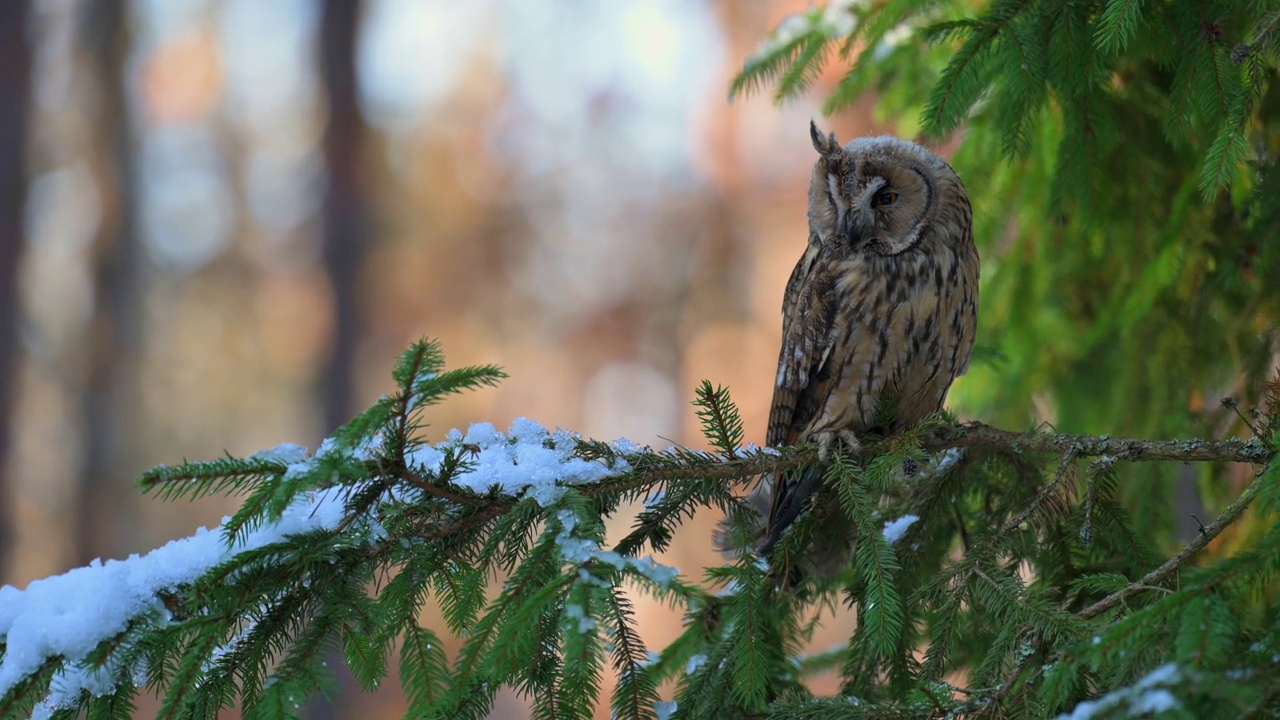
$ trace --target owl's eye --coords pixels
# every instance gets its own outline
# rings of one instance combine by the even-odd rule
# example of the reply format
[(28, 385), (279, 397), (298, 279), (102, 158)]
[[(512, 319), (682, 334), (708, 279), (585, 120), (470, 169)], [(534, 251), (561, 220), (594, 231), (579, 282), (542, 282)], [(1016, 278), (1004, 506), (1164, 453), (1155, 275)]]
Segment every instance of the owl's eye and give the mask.
[(872, 203), (873, 207), (880, 207), (894, 204), (898, 198), (898, 193), (891, 191), (884, 191), (875, 196)]

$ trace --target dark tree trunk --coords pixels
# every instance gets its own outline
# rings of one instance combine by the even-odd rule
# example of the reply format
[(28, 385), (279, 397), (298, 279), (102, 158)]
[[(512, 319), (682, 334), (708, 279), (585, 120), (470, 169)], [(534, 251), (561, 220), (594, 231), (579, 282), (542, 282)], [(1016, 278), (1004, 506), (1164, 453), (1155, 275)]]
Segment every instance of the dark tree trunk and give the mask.
[(95, 0), (84, 5), (80, 29), (95, 94), (91, 164), (100, 196), (101, 218), (93, 241), (91, 263), (94, 309), (85, 338), (87, 369), (83, 399), (85, 447), (79, 478), (80, 507), (75, 522), (75, 553), (80, 564), (113, 551), (118, 543), (115, 532), (132, 526), (128, 519), (135, 505), (123, 495), (132, 491), (121, 467), (133, 413), (128, 412), (141, 345), (140, 293), (138, 272), (140, 252), (135, 219), (135, 164), (124, 73), (129, 46), (127, 0)]
[(328, 121), (323, 139), (328, 178), (323, 214), (323, 245), (326, 268), (333, 290), (335, 331), (329, 357), (320, 379), (326, 429), (330, 431), (349, 420), (353, 412), (355, 355), (359, 337), (359, 317), (357, 282), (369, 225), (363, 160), (365, 125), (358, 103), (358, 82), (355, 59), (361, 9), (359, 0), (324, 0), (321, 26), (320, 63), (322, 78), (328, 100)]
[[(319, 64), (328, 103), (328, 119), (323, 138), (323, 149), (328, 174), (322, 221), (324, 262), (333, 292), (334, 331), (328, 358), (321, 374), (319, 387), (326, 433), (349, 421), (354, 411), (355, 360), (360, 336), (357, 284), (369, 226), (369, 212), (365, 192), (364, 151), (365, 125), (358, 103), (358, 83), (356, 54), (361, 8), (360, 0), (323, 0), (320, 31)], [(340, 686), (332, 704), (318, 698), (307, 704), (305, 716), (313, 720), (337, 720), (339, 708), (349, 706), (349, 699), (360, 692), (339, 651), (329, 661), (329, 667), (336, 669)]]
[(27, 37), (29, 3), (25, 0), (11, 0), (0, 3), (0, 581), (5, 578), (9, 567), (14, 517), (11, 507), (10, 454), (19, 362), (19, 329), (21, 314), (17, 275), (25, 244), (24, 219), (26, 181), (25, 156), (29, 110), (31, 50)]

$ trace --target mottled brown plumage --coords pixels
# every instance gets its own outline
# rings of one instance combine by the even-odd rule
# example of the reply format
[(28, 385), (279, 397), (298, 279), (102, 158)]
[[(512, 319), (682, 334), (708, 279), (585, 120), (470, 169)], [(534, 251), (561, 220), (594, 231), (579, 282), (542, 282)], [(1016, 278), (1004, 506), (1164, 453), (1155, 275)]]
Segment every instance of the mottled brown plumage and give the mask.
[[(967, 369), (976, 332), (979, 262), (972, 235), (972, 210), (965, 188), (950, 166), (925, 148), (894, 137), (859, 138), (840, 148), (834, 134), (825, 136), (811, 124), (812, 141), (819, 155), (809, 187), (809, 243), (789, 279), (783, 302), (783, 338), (767, 436), (768, 446), (818, 443), (824, 455), (837, 438), (856, 446), (856, 435), (872, 430), (892, 432), (911, 426), (940, 410), (952, 381)], [(747, 504), (769, 511), (758, 550), (766, 556), (818, 486), (817, 472), (802, 478), (764, 478)], [(852, 538), (825, 538), (810, 551), (836, 556), (808, 558), (812, 568), (827, 576), (846, 564)]]

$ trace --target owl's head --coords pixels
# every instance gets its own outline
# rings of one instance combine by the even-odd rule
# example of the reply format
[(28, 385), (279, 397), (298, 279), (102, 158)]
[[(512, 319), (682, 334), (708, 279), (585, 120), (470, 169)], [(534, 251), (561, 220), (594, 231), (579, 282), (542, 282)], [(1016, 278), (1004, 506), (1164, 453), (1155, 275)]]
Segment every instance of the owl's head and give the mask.
[(932, 152), (912, 142), (889, 136), (858, 138), (841, 147), (834, 133), (825, 136), (811, 121), (811, 138), (819, 157), (813, 172), (809, 195), (809, 224), (814, 240), (825, 243), (847, 243), (847, 249), (894, 256), (919, 245), (964, 241), (972, 215), (965, 189), (950, 166)]

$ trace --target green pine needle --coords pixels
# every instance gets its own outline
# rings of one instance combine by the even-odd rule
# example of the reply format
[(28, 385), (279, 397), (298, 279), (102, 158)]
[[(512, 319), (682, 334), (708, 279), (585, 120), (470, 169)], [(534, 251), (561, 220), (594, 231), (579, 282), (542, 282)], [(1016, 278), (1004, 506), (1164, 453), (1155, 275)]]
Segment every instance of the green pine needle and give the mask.
[(438, 707), (447, 692), (451, 679), (448, 663), (442, 643), (433, 631), (415, 625), (407, 630), (402, 640), (399, 661), (401, 684), (405, 688), (411, 714), (421, 716), (428, 715), (432, 709)]
[(1137, 29), (1143, 13), (1144, 0), (1109, 0), (1102, 14), (1095, 33), (1095, 42), (1099, 50), (1109, 55), (1117, 54), (1125, 50)]
[(731, 459), (735, 456), (745, 436), (744, 424), (735, 406), (730, 398), (728, 389), (723, 387), (713, 387), (709, 381), (704, 380), (696, 390), (696, 398), (693, 403), (698, 409), (696, 414), (701, 421), (704, 435), (713, 446)]

